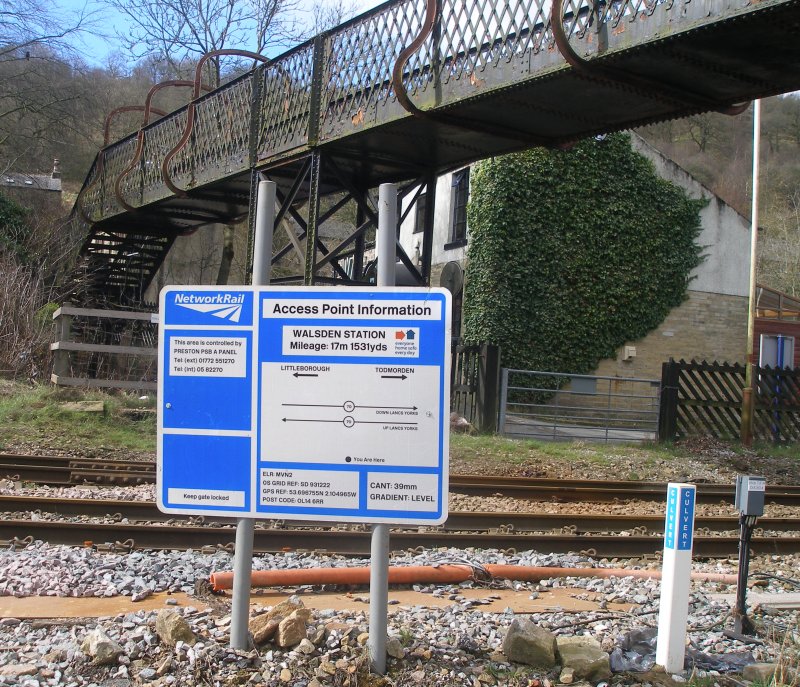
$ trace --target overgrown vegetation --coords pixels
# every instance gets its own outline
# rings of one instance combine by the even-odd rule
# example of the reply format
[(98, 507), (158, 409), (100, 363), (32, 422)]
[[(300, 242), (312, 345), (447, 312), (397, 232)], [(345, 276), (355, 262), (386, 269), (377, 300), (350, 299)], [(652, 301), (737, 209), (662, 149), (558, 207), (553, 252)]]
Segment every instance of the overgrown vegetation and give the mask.
[(469, 222), (471, 232), (464, 312), (465, 333), (468, 340), (500, 344), (504, 367), (560, 372), (588, 373), (626, 341), (638, 339), (662, 322), (667, 313), (684, 300), (689, 272), (701, 262), (700, 247), (694, 243), (700, 228), (699, 212), (703, 202), (689, 199), (682, 190), (658, 176), (649, 160), (633, 151), (627, 135), (612, 135), (601, 140), (589, 139), (567, 152), (536, 149), (479, 163), (472, 181)]
[(58, 199), (35, 195), (30, 196), (26, 206), (11, 197), (0, 194), (0, 369), (9, 370), (16, 376), (31, 380), (45, 379), (49, 369), (53, 303), (65, 274), (72, 267), (77, 240), (70, 232), (63, 216), (64, 212)]

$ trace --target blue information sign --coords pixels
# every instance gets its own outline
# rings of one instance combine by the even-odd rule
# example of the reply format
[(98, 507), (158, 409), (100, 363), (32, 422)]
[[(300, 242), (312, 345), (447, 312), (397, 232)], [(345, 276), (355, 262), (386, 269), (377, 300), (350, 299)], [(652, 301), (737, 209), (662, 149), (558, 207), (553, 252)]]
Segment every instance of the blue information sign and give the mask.
[(665, 528), (665, 548), (679, 550), (692, 550), (692, 545), (694, 518), (694, 510), (696, 487), (689, 485), (672, 485), (668, 486)]
[(444, 289), (372, 289), (261, 287), (165, 287), (160, 300), (158, 449), (158, 505), (163, 512), (381, 523), (437, 524), (447, 518), (449, 405), (450, 294)]

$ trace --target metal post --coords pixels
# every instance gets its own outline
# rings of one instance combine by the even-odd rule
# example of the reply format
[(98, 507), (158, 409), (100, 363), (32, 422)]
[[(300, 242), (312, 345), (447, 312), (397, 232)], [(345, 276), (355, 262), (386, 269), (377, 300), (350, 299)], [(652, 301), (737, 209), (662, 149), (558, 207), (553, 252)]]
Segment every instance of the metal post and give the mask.
[[(237, 522), (235, 545), (231, 628), (230, 639), (231, 649), (249, 650), (249, 610), (254, 534), (254, 520), (250, 518), (240, 518)], [(270, 181), (262, 180), (258, 183), (257, 193), (252, 284), (258, 286), (269, 284), (270, 276), (275, 209), (276, 184)]]
[(503, 435), (505, 434), (505, 430), (507, 406), (508, 385), (509, 377), (509, 370), (503, 367), (502, 372), (500, 391), (500, 410), (498, 434)]
[[(373, 526), (371, 542), (369, 635), (368, 646), (372, 671), (378, 674), (384, 674), (386, 670), (386, 655), (388, 596), (389, 528), (385, 523)], [(377, 286), (395, 286), (396, 244), (395, 229), (397, 225), (397, 187), (392, 184), (380, 184), (379, 191), (377, 245), (377, 259), (378, 263)]]
[(753, 390), (754, 382), (753, 376), (755, 363), (754, 352), (754, 330), (756, 291), (756, 256), (759, 215), (758, 211), (759, 191), (760, 128), (761, 110), (761, 100), (754, 100), (753, 134), (752, 190), (749, 297), (746, 353), (746, 375), (743, 396), (741, 420), (741, 440), (744, 446), (752, 446), (753, 434), (754, 406)]
[(732, 614), (734, 621), (734, 631), (739, 634), (754, 634), (754, 625), (747, 615), (747, 606), (746, 602), (747, 584), (749, 573), (749, 554), (750, 544), (756, 520), (755, 516), (750, 516), (740, 513), (740, 530), (738, 564), (737, 589), (735, 605)]

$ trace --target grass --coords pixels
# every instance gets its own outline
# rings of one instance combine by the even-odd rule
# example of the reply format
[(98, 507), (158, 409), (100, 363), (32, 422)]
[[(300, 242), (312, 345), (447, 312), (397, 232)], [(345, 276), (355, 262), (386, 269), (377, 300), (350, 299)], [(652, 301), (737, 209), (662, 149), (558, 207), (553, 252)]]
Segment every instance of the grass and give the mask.
[[(83, 449), (114, 448), (155, 453), (155, 415), (139, 419), (123, 411), (132, 408), (156, 408), (156, 399), (152, 394), (142, 399), (138, 393), (108, 392), (56, 387), (47, 384), (32, 386), (0, 380), (0, 450), (8, 450), (9, 446), (36, 446), (40, 448)], [(459, 462), (461, 469), (468, 472), (470, 463), (513, 467), (526, 466), (535, 467), (538, 460), (603, 467), (613, 466), (621, 462), (627, 466), (619, 477), (631, 480), (647, 479), (648, 468), (688, 456), (692, 452), (684, 446), (671, 444), (617, 445), (594, 444), (585, 442), (547, 442), (507, 438), (490, 435), (452, 434), (450, 440), (451, 459)], [(756, 448), (759, 456), (799, 460), (797, 447), (764, 445)], [(63, 402), (78, 401), (102, 401), (105, 412), (101, 414), (69, 412), (62, 407)], [(737, 455), (743, 455), (746, 451), (736, 444), (726, 444)]]
[(451, 456), (460, 458), (465, 461), (490, 459), (495, 461), (513, 464), (529, 463), (538, 456), (567, 461), (574, 460), (604, 466), (611, 465), (614, 458), (625, 457), (634, 458), (646, 467), (660, 460), (669, 460), (684, 456), (685, 452), (684, 448), (661, 444), (629, 445), (590, 443), (580, 441), (568, 442), (546, 442), (533, 440), (511, 439), (490, 435), (452, 434), (450, 440)]
[[(139, 394), (108, 393), (55, 387), (49, 385), (29, 386), (20, 384), (4, 383), (0, 388), (0, 449), (7, 450), (9, 446), (36, 444), (54, 448), (115, 448), (136, 451), (155, 451), (155, 416), (139, 419), (126, 415), (123, 410), (133, 408), (155, 408), (155, 397), (140, 400)], [(103, 403), (104, 413), (72, 412), (62, 406), (69, 401), (98, 401)]]

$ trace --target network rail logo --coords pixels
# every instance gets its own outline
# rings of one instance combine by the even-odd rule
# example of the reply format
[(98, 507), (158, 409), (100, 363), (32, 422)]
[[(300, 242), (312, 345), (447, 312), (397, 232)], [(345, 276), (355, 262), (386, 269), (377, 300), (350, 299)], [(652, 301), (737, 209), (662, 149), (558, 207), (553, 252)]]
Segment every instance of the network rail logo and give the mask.
[[(250, 311), (250, 301), (246, 292), (172, 292), (171, 304), (175, 307), (173, 314), (184, 323), (188, 323), (187, 316), (191, 319), (195, 319), (190, 313), (199, 313), (202, 320), (209, 321), (201, 316), (206, 316), (232, 324), (249, 324), (251, 320)], [(179, 316), (182, 311), (186, 316)]]

